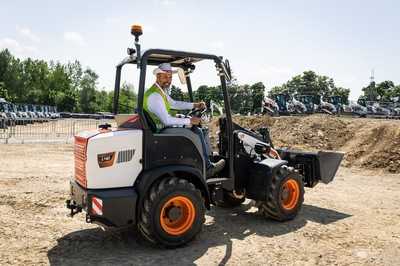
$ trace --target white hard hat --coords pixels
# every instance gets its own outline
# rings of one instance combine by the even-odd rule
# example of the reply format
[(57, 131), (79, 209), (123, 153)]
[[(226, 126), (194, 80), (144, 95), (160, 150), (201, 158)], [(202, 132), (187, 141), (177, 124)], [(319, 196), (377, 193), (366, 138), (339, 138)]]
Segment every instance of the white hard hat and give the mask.
[(158, 66), (158, 67), (153, 70), (153, 74), (156, 75), (160, 73), (171, 73), (173, 74), (178, 72), (177, 70), (173, 70), (170, 63), (163, 63)]

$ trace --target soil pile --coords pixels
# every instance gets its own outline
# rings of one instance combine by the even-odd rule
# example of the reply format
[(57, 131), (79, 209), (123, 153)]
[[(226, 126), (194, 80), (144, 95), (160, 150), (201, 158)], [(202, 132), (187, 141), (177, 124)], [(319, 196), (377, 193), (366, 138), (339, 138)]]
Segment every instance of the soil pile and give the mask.
[[(248, 128), (257, 129), (261, 127), (269, 127), (273, 142), (276, 147), (286, 147), (294, 149), (311, 150), (335, 150), (347, 152), (346, 153), (343, 165), (361, 167), (371, 169), (382, 169), (394, 173), (400, 173), (400, 121), (396, 120), (364, 119), (360, 118), (340, 117), (325, 115), (312, 115), (308, 116), (284, 117), (273, 118), (264, 116), (262, 117), (234, 117), (234, 121), (244, 127)], [(210, 127), (215, 127), (215, 121)]]

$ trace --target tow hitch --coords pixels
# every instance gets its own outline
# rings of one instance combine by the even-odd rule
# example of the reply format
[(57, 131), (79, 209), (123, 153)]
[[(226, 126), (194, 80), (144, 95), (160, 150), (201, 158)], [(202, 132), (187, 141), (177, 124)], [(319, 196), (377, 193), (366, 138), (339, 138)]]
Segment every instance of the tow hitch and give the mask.
[(82, 212), (82, 208), (76, 205), (76, 202), (72, 200), (66, 200), (66, 206), (69, 210), (70, 208), (70, 217), (72, 217), (76, 214), (80, 212)]

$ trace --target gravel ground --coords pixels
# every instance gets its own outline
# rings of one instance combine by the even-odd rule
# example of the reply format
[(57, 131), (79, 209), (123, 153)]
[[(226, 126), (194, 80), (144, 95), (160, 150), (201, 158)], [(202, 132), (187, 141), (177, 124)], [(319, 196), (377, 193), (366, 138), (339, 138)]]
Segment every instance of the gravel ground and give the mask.
[(104, 231), (98, 226), (85, 223), (83, 213), (71, 218), (63, 204), (68, 196), (68, 181), (73, 175), (73, 149), (71, 144), (42, 144), (0, 145), (0, 241), (0, 265), (36, 265), (40, 264), (63, 265), (221, 265), (327, 265), (398, 265), (400, 257), (400, 209), (397, 204), (400, 200), (400, 175), (352, 168), (341, 168), (334, 182), (328, 185), (319, 185), (315, 188), (306, 190), (304, 206), (298, 217), (293, 221), (280, 223), (265, 219), (258, 214), (250, 202), (234, 209), (224, 209), (213, 207), (207, 214), (207, 220), (202, 232), (195, 240), (185, 247), (174, 250), (157, 249), (148, 244), (132, 229)]

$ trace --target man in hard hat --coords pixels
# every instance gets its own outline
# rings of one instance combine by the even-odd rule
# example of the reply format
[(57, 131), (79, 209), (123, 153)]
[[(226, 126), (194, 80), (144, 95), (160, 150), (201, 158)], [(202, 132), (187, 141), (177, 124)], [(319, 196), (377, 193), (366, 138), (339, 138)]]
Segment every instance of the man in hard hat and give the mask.
[(150, 115), (158, 130), (170, 126), (181, 126), (190, 127), (193, 132), (198, 135), (202, 143), (203, 153), (206, 162), (207, 176), (213, 176), (224, 168), (226, 162), (222, 159), (215, 163), (212, 163), (209, 158), (208, 146), (206, 143), (204, 135), (202, 130), (195, 125), (201, 124), (201, 118), (196, 117), (186, 118), (179, 118), (171, 115), (171, 109), (178, 110), (202, 109), (206, 108), (204, 101), (193, 103), (173, 100), (167, 93), (172, 81), (172, 75), (178, 71), (172, 69), (170, 63), (161, 63), (153, 72), (156, 77), (156, 82), (144, 93), (144, 110)]

